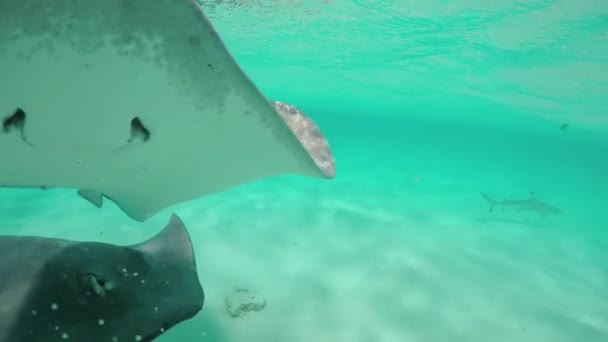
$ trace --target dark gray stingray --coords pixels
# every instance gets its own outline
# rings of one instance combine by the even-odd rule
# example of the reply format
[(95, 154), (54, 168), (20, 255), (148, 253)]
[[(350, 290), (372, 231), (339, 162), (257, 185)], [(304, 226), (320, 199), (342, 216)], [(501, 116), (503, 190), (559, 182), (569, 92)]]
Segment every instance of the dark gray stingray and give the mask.
[(157, 235), (142, 243), (130, 246), (122, 246), (92, 242), (79, 242), (37, 237), (0, 236), (0, 342), (105, 341), (151, 341), (173, 326), (192, 317), (203, 308), (204, 294), (197, 275), (195, 259), (189, 235), (180, 219), (173, 215), (168, 225)]

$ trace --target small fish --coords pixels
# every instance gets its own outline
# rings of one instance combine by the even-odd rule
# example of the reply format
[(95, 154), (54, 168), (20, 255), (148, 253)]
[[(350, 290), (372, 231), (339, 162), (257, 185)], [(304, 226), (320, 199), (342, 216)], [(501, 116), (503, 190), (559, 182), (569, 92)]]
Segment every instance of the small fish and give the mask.
[(539, 200), (535, 196), (533, 192), (528, 199), (514, 200), (505, 199), (501, 200), (497, 200), (482, 192), (481, 195), (489, 206), (489, 212), (493, 212), (495, 208), (499, 207), (512, 209), (518, 212), (526, 211), (535, 212), (541, 216), (545, 217), (558, 214), (562, 212), (559, 208)]

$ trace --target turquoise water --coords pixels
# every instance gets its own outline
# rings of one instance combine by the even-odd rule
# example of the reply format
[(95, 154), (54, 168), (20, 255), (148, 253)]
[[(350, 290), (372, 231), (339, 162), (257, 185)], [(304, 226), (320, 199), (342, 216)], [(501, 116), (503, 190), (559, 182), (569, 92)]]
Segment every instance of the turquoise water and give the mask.
[[(158, 341), (266, 342), (351, 341), (356, 342), (447, 341), (596, 342), (608, 340), (608, 113), (608, 8), (605, 1), (307, 1), (202, 1), (204, 8), (237, 61), (268, 98), (294, 104), (316, 121), (331, 144), (337, 163), (337, 177), (331, 181), (289, 176), (266, 179), (164, 210), (145, 223), (135, 223), (109, 202), (99, 210), (67, 190), (0, 190), (3, 234), (30, 234), (125, 244), (138, 242), (161, 230), (171, 212), (179, 213), (192, 235), (206, 300), (202, 313), (167, 332)], [(247, 287), (268, 300), (265, 309), (234, 319), (226, 313), (225, 298), (234, 286)], [(533, 212), (497, 208), (490, 213), (480, 191), (501, 199), (526, 199), (531, 195), (562, 210), (560, 214), (544, 217)]]

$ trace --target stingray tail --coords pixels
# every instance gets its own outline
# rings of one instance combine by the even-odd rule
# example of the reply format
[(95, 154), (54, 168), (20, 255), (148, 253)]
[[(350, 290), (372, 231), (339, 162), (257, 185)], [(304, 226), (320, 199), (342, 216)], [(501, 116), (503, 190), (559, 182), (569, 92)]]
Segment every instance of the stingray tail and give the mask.
[(489, 207), (488, 213), (489, 212), (493, 212), (494, 208), (494, 207), (498, 202), (494, 199), (492, 198), (488, 195), (482, 192), (480, 194), (484, 200), (485, 200)]

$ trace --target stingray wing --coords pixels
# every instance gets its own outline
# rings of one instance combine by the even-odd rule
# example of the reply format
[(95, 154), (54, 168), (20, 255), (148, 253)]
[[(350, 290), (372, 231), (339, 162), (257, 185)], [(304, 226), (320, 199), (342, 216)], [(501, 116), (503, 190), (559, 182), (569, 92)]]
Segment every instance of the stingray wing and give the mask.
[(0, 116), (2, 123), (0, 134), (0, 185), (15, 187), (49, 186), (82, 189), (90, 193), (98, 192), (111, 199), (135, 220), (144, 220), (167, 206), (223, 190), (261, 178), (288, 173), (330, 178), (334, 175), (320, 168), (298, 138), (235, 62), (199, 6), (191, 0), (53, 0), (3, 0), (0, 4), (0, 73), (3, 82), (0, 97)]
[(168, 225), (160, 232), (146, 241), (132, 246), (126, 246), (93, 242), (82, 242), (52, 239), (40, 237), (0, 236), (0, 259), (2, 263), (0, 271), (0, 342), (75, 341), (150, 341), (176, 325), (195, 316), (202, 309), (204, 302), (204, 292), (199, 280), (192, 243), (186, 228), (178, 216), (173, 215)]

